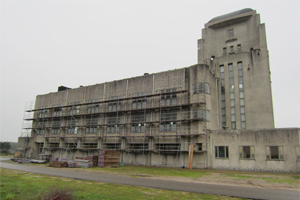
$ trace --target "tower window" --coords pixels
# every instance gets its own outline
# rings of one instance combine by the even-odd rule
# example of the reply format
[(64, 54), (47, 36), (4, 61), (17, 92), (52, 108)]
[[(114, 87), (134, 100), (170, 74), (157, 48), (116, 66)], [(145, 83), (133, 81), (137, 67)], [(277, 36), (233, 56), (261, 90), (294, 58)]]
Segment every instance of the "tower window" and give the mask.
[(228, 31), (228, 36), (233, 36), (234, 35), (234, 31), (235, 30), (231, 29), (229, 30)]

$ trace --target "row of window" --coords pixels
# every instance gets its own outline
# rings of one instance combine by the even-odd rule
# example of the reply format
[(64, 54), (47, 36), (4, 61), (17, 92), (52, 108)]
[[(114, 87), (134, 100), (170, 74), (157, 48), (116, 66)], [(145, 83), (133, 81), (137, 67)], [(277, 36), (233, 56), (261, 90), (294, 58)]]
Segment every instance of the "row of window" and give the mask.
[[(161, 103), (163, 106), (166, 105), (176, 105), (177, 101), (175, 100), (177, 95), (175, 94), (162, 94), (165, 93), (169, 93), (176, 92), (176, 88), (170, 88), (172, 89), (161, 90), (162, 95), (161, 96)], [(88, 114), (94, 113), (98, 113), (99, 111), (99, 104), (96, 103), (100, 101), (99, 97), (98, 99), (96, 99), (88, 100), (88, 103), (93, 103), (95, 102), (96, 104), (89, 104), (87, 110)], [(146, 98), (137, 98), (139, 99), (134, 99), (132, 102), (132, 109), (139, 109), (146, 108), (146, 104), (147, 100)], [(69, 114), (72, 115), (79, 114), (80, 106), (76, 106), (81, 102), (75, 102), (67, 104), (71, 106), (69, 109)], [(114, 102), (109, 102), (108, 105), (108, 111), (115, 111), (120, 110), (122, 105), (121, 102), (116, 101)], [(62, 104), (57, 104), (55, 105), (54, 106), (53, 115), (54, 117), (58, 117), (62, 115)], [(48, 110), (41, 110), (39, 113), (38, 117), (43, 118), (47, 117)], [(136, 93), (131, 96), (133, 97), (146, 96), (148, 92), (142, 92), (140, 93)], [(110, 99), (108, 100), (117, 100), (122, 98), (122, 96), (113, 96), (108, 98)], [(47, 106), (43, 106), (39, 108), (42, 109), (47, 109)]]
[[(230, 46), (229, 49), (229, 54), (234, 54), (235, 53), (234, 48), (234, 46)], [(223, 55), (226, 55), (227, 53), (227, 47), (224, 47), (223, 50)], [(241, 51), (241, 44), (238, 44), (236, 48), (237, 48), (237, 51)]]
[[(231, 123), (231, 129), (236, 129), (236, 107), (235, 103), (236, 103), (235, 95), (234, 74), (233, 64), (231, 62), (229, 65), (228, 63), (229, 81), (229, 91), (230, 111), (231, 117), (230, 115)], [(239, 82), (238, 86), (240, 109), (241, 129), (245, 129), (246, 127), (245, 106), (244, 89), (243, 80), (243, 67), (242, 62), (237, 62), (238, 68), (238, 76), (239, 74), (238, 81)], [(225, 84), (225, 76), (224, 72), (225, 70), (224, 65), (220, 65), (220, 73), (221, 95), (221, 107), (222, 123), (222, 127), (225, 128), (227, 123), (226, 122), (226, 104), (225, 93), (226, 89)]]
[(193, 85), (193, 94), (203, 93), (210, 94), (210, 87), (209, 83), (196, 83), (194, 84)]
[[(266, 159), (275, 160), (283, 160), (284, 158), (283, 150), (283, 146), (266, 146)], [(255, 146), (239, 146), (239, 159), (255, 159)], [(227, 146), (215, 146), (215, 158), (229, 158), (229, 147)]]

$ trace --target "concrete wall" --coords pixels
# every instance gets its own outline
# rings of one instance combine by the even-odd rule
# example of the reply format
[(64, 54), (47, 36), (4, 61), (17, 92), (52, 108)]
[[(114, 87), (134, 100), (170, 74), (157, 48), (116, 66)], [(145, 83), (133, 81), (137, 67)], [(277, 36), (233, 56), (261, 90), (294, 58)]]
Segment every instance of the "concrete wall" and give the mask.
[[(213, 131), (212, 135), (212, 168), (219, 169), (253, 170), (258, 171), (272, 171), (299, 172), (300, 168), (300, 164), (299, 160), (297, 161), (296, 149), (300, 144), (300, 128), (292, 128), (290, 129), (269, 129), (253, 130), (231, 131)], [(283, 146), (283, 159), (266, 159), (266, 146)], [(255, 150), (255, 158), (252, 159), (240, 158), (239, 153), (239, 146), (254, 146)], [(215, 158), (215, 146), (228, 146), (229, 150), (229, 158)], [(211, 154), (211, 148), (209, 148), (208, 154)]]
[[(265, 25), (260, 23), (260, 16), (254, 11), (249, 12), (240, 14), (221, 19), (205, 24), (205, 27), (202, 31), (202, 38), (198, 42), (198, 63), (206, 63), (210, 62), (210, 68), (218, 74), (218, 69), (215, 70), (215, 65), (224, 65), (225, 69), (225, 84), (226, 106), (226, 124), (230, 130), (231, 128), (229, 86), (228, 64), (232, 63), (234, 68), (235, 101), (236, 119), (236, 129), (241, 129), (239, 94), (239, 88), (237, 62), (243, 62), (243, 72), (245, 99), (246, 129), (265, 128), (274, 128), (274, 122), (271, 85), (270, 74), (269, 59), (266, 36)], [(233, 29), (233, 34), (229, 36), (228, 31)], [(233, 53), (229, 50), (232, 45), (234, 49)], [(227, 53), (223, 54), (223, 48), (226, 48)], [(212, 56), (214, 56), (213, 62), (210, 61)], [(242, 45), (240, 49), (237, 48), (238, 45)], [(217, 126), (212, 128), (217, 131)]]

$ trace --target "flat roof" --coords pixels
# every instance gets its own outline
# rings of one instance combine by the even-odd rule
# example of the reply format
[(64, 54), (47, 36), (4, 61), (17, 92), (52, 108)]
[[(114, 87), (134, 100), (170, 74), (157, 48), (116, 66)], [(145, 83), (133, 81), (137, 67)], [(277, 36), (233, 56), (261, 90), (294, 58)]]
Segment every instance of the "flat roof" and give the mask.
[(253, 11), (253, 9), (249, 8), (245, 8), (243, 9), (229, 13), (219, 16), (213, 18), (209, 21), (207, 22), (209, 23), (223, 19), (237, 15)]

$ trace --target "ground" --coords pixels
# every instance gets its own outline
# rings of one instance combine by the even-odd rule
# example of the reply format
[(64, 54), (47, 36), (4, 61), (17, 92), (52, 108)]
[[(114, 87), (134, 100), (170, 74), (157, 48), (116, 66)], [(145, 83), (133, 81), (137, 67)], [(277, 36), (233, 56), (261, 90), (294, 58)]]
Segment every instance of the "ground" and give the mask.
[[(227, 171), (223, 170), (203, 169), (196, 169), (188, 170), (190, 169), (170, 168), (161, 167), (139, 166), (128, 165), (116, 168), (61, 168), (61, 170), (68, 170), (82, 172), (105, 174), (110, 174), (134, 177), (157, 179), (185, 182), (201, 183), (222, 185), (241, 186), (246, 187), (265, 188), (282, 190), (299, 191), (300, 193), (300, 175), (293, 173), (277, 173), (261, 172), (239, 171)], [(34, 164), (34, 166), (44, 167), (48, 167), (48, 164)], [(11, 161), (1, 161), (3, 162), (12, 163), (16, 164)], [(22, 164), (25, 165), (33, 165), (31, 164)]]

